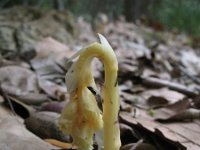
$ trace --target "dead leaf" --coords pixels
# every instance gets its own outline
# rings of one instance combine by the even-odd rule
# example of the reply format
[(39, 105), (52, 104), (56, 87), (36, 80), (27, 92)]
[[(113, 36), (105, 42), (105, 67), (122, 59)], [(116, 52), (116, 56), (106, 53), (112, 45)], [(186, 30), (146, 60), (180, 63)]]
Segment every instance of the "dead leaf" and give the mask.
[(191, 103), (189, 99), (188, 98), (184, 98), (184, 99), (177, 102), (173, 104), (166, 105), (166, 106), (161, 108), (155, 109), (153, 110), (155, 111), (154, 118), (158, 119), (159, 118), (169, 118), (174, 115), (180, 112), (181, 111), (183, 111), (189, 109), (191, 107)]
[[(31, 71), (26, 68), (21, 67), (17, 66), (7, 66), (5, 67), (1, 67), (0, 70), (0, 74), (1, 74), (0, 78), (0, 82), (2, 86), (3, 90), (9, 94), (14, 95), (20, 95), (24, 93), (33, 92), (38, 92), (39, 90), (38, 88), (36, 75)], [(7, 88), (5, 87), (11, 87), (11, 89)]]
[[(63, 65), (64, 69), (65, 69), (67, 70), (66, 65), (66, 58), (68, 58), (72, 56), (75, 52), (70, 50), (68, 46), (59, 42), (54, 39), (50, 37), (49, 37), (47, 38), (46, 38), (36, 44), (37, 57), (31, 61), (32, 66), (37, 70), (42, 67), (43, 67), (43, 70), (45, 66), (51, 67), (49, 68), (51, 69), (56, 69), (57, 72), (59, 68), (54, 65), (57, 63), (61, 65)], [(65, 60), (65, 62), (62, 61)]]
[(192, 101), (194, 104), (193, 103), (194, 108), (200, 109), (200, 95), (199, 95), (195, 97)]
[(59, 85), (51, 81), (47, 80), (43, 78), (39, 78), (39, 85), (41, 88), (42, 90), (43, 88), (44, 92), (53, 98), (57, 99), (58, 100), (67, 100), (67, 94), (66, 96), (67, 91), (65, 86), (63, 85)]
[(37, 59), (32, 60), (31, 63), (32, 67), (34, 68), (38, 75), (42, 76), (55, 75), (55, 74), (58, 75), (63, 75), (64, 77), (64, 73), (65, 73), (63, 69), (59, 67), (56, 63), (55, 56), (53, 55), (49, 55), (47, 58)]
[[(162, 148), (171, 149), (178, 149), (176, 148), (185, 149), (183, 150), (187, 149), (179, 142), (177, 142), (179, 136), (175, 136), (175, 134), (171, 133), (169, 129), (165, 128), (168, 130), (162, 131), (165, 133), (161, 134), (157, 134), (156, 131), (160, 129), (160, 125), (149, 120), (140, 118), (131, 118), (128, 116), (123, 115), (121, 114), (120, 116), (122, 119), (123, 120), (135, 130), (138, 132), (139, 132), (140, 136), (141, 136), (147, 140), (147, 137), (155, 139), (157, 139), (153, 145), (156, 145), (158, 141), (161, 144), (162, 142), (162, 145), (160, 145)], [(155, 129), (158, 127), (159, 127), (159, 129)], [(182, 139), (182, 137), (179, 138)], [(172, 142), (169, 142), (170, 141)]]
[(11, 113), (19, 115), (20, 117), (25, 118), (29, 117), (31, 113), (35, 111), (36, 110), (32, 107), (27, 105), (19, 100), (14, 98), (10, 96), (7, 96), (4, 103), (9, 109), (10, 107), (10, 110), (14, 112)]
[(173, 104), (181, 100), (186, 96), (181, 93), (174, 91), (170, 90), (167, 88), (160, 88), (162, 89), (149, 90), (143, 91), (145, 92), (140, 93), (141, 97), (142, 97), (147, 100), (147, 105), (151, 107), (159, 107), (171, 104)]
[(125, 100), (124, 101), (132, 105), (133, 105), (143, 108), (147, 108), (146, 105), (143, 105), (147, 102), (146, 101), (142, 96), (137, 96), (139, 95), (132, 94), (125, 92), (121, 92), (120, 95), (121, 98)]
[(17, 96), (13, 96), (13, 97), (26, 104), (33, 105), (38, 105), (48, 101), (50, 101), (50, 100), (47, 95), (38, 93), (28, 93), (26, 94), (25, 94)]
[(175, 114), (176, 115), (171, 116), (168, 118), (158, 118), (155, 120), (163, 123), (167, 123), (181, 121), (191, 121), (195, 119), (200, 119), (200, 110), (195, 109), (193, 108), (189, 108), (191, 109), (184, 110)]
[[(32, 67), (34, 68), (37, 74), (38, 79), (40, 88), (47, 94), (51, 97), (58, 100), (64, 100), (66, 99), (65, 95), (66, 91), (66, 86), (65, 88), (64, 80), (65, 74), (72, 63), (67, 63), (67, 58), (65, 57), (69, 57), (69, 54), (66, 54), (70, 51), (66, 49), (65, 45), (58, 42), (52, 39), (49, 38), (44, 41), (43, 41), (38, 45), (38, 49), (40, 49), (41, 53), (43, 53), (42, 49), (45, 49), (46, 53), (45, 55), (41, 54), (42, 56), (41, 57), (37, 57), (33, 60), (31, 62)], [(58, 46), (57, 48), (54, 46)]]
[(42, 138), (48, 139), (50, 138), (59, 140), (64, 141), (70, 141), (69, 137), (64, 135), (59, 129), (58, 124), (58, 119), (60, 116), (60, 114), (54, 112), (43, 111), (39, 112), (31, 113), (30, 117), (26, 119), (25, 120), (25, 124), (28, 129), (37, 135)]
[(127, 143), (132, 143), (138, 141), (138, 137), (136, 137), (136, 135), (134, 131), (129, 125), (122, 123), (120, 123), (120, 133), (122, 145), (129, 144)]
[(24, 150), (22, 149), (31, 150), (37, 150), (41, 149), (42, 150), (47, 150), (53, 149), (57, 148), (53, 146), (49, 144), (48, 144), (33, 134), (27, 130), (26, 129), (21, 121), (20, 121), (15, 117), (6, 117), (8, 118), (1, 119), (0, 122), (0, 149), (5, 150)]
[(22, 61), (18, 60), (8, 60), (3, 58), (2, 59), (0, 55), (0, 67), (11, 66), (18, 66), (26, 68), (30, 68), (29, 64), (26, 63)]
[(41, 41), (37, 43), (36, 44), (35, 46), (37, 54), (36, 58), (41, 58), (48, 57), (50, 54), (55, 53), (60, 53), (64, 51), (69, 51), (69, 47), (68, 47), (65, 45), (50, 37), (48, 37), (46, 38)]

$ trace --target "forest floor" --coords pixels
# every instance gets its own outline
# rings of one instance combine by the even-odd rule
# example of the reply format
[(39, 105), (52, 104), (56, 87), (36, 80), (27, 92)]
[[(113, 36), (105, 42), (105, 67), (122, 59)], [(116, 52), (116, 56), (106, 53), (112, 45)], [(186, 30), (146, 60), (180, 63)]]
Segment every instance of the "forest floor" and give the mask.
[[(16, 150), (61, 149), (61, 148), (51, 145), (48, 139), (53, 139), (65, 142), (64, 147), (70, 150), (72, 146), (70, 137), (63, 134), (59, 129), (57, 123), (61, 111), (64, 106), (69, 101), (69, 97), (65, 84), (64, 78), (67, 71), (72, 65), (66, 62), (71, 56), (83, 47), (94, 42), (98, 41), (97, 33), (103, 34), (107, 39), (115, 51), (119, 63), (118, 80), (120, 95), (120, 110), (119, 117), (122, 146), (122, 150), (146, 149), (171, 150), (196, 150), (200, 149), (200, 85), (200, 51), (191, 47), (191, 40), (187, 35), (164, 31), (166, 32), (156, 31), (151, 28), (126, 22), (122, 20), (111, 22), (108, 21), (96, 22), (92, 25), (88, 23), (81, 17), (77, 18), (73, 17), (70, 13), (52, 11), (45, 13), (34, 8), (15, 7), (15, 8), (0, 11), (0, 150)], [(94, 76), (100, 92), (104, 82), (103, 75), (103, 68), (99, 60), (93, 61)], [(97, 144), (98, 143), (100, 139), (96, 139)]]

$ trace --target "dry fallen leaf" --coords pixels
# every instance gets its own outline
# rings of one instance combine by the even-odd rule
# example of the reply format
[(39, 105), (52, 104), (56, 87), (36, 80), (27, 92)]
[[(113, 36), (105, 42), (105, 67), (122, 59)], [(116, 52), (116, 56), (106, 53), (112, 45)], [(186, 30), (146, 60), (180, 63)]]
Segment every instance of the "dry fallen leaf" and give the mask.
[[(64, 51), (69, 51), (69, 47), (68, 47), (65, 45), (50, 37), (48, 37), (46, 38), (41, 41), (37, 43), (36, 44), (35, 46), (37, 54), (36, 58), (41, 58), (48, 57), (50, 54), (55, 53), (60, 53)], [(71, 55), (70, 53), (69, 56)]]
[(122, 145), (128, 144), (129, 143), (133, 143), (137, 141), (138, 141), (138, 137), (136, 137), (136, 135), (134, 131), (129, 125), (122, 123), (120, 123), (120, 133)]
[(121, 121), (127, 124), (133, 128), (135, 132), (136, 132), (142, 137), (140, 138), (144, 138), (147, 140), (152, 141), (153, 139), (153, 143), (150, 143), (156, 146), (156, 148), (161, 149), (176, 149), (185, 150), (186, 148), (183, 143), (182, 144), (184, 138), (181, 137), (183, 136), (180, 136), (175, 132), (169, 128), (165, 126), (155, 122), (152, 120), (144, 118), (133, 118), (127, 115), (121, 114), (120, 113), (120, 118), (123, 120)]
[(154, 117), (155, 119), (164, 118), (162, 119), (170, 118), (170, 117), (175, 115), (176, 114), (180, 113), (182, 111), (189, 109), (191, 107), (191, 103), (189, 99), (187, 98), (183, 98), (185, 99), (175, 102), (177, 103), (167, 105), (164, 107), (156, 109), (154, 109), (155, 112)]
[(27, 128), (38, 136), (42, 138), (49, 139), (51, 139), (50, 138), (59, 140), (64, 141), (68, 141), (69, 143), (69, 137), (64, 135), (61, 131), (58, 126), (58, 119), (60, 116), (60, 114), (54, 112), (43, 111), (39, 112), (31, 113), (30, 117), (26, 119), (25, 120), (25, 124)]
[(140, 96), (147, 100), (147, 103), (149, 107), (159, 107), (167, 105), (176, 103), (176, 102), (181, 100), (186, 96), (181, 93), (174, 91), (170, 90), (167, 88), (160, 88), (162, 89), (157, 89), (147, 90), (143, 92), (139, 95), (142, 95)]
[(5, 150), (46, 150), (55, 149), (57, 148), (45, 142), (30, 132), (25, 128), (23, 124), (18, 118), (14, 117), (6, 117), (8, 118), (0, 119), (0, 149)]
[(0, 70), (0, 74), (1, 74), (0, 78), (0, 82), (3, 89), (3, 90), (9, 94), (14, 95), (20, 95), (25, 94), (29, 92), (37, 92), (39, 91), (37, 83), (37, 79), (35, 73), (26, 68), (21, 67), (17, 66), (8, 66), (4, 67), (1, 67)]
[(173, 115), (168, 118), (158, 118), (155, 120), (163, 123), (175, 122), (182, 121), (191, 121), (195, 119), (200, 119), (200, 110), (192, 108), (188, 109), (187, 109), (179, 112)]
[(66, 100), (67, 98), (66, 94), (67, 92), (66, 87), (62, 85), (59, 85), (51, 81), (47, 80), (43, 78), (39, 78), (39, 80), (38, 80), (40, 88), (43, 89), (43, 90), (45, 93), (53, 98), (57, 99), (58, 100)]

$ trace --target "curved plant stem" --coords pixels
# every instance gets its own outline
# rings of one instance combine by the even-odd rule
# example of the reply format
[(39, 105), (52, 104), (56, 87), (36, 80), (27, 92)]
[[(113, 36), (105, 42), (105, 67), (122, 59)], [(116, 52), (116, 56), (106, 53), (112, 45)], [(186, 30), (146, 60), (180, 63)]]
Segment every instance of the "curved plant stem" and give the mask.
[[(92, 74), (91, 67), (91, 63), (93, 58), (95, 57), (99, 58), (102, 62), (104, 66), (105, 74), (105, 80), (103, 88), (102, 96), (103, 100), (103, 117), (104, 139), (104, 150), (119, 150), (121, 145), (120, 138), (120, 134), (118, 122), (119, 100), (118, 88), (117, 81), (117, 77), (118, 65), (116, 57), (111, 47), (105, 38), (101, 34), (100, 37), (101, 44), (97, 43), (93, 43), (84, 49), (80, 51), (80, 56), (76, 63), (71, 67), (66, 76), (66, 83), (72, 99), (75, 104), (75, 109), (70, 112), (74, 112), (74, 116), (74, 118), (70, 118), (71, 116), (67, 110), (64, 110), (60, 119), (68, 117), (68, 123), (73, 122), (80, 125), (76, 128), (80, 129), (82, 125), (84, 126), (83, 130), (87, 131), (89, 135), (89, 145), (85, 147), (85, 150), (90, 149), (92, 144), (91, 139), (93, 134), (101, 127), (101, 123), (102, 119), (98, 108), (96, 102), (93, 103), (94, 97), (91, 93), (87, 88), (89, 86), (96, 88)], [(70, 129), (70, 133), (75, 141), (78, 141), (76, 133), (72, 132), (78, 129)], [(75, 142), (79, 147), (83, 147), (83, 142)], [(80, 118), (85, 118), (80, 120), (85, 121), (84, 125), (79, 123)], [(84, 113), (90, 115), (88, 116), (82, 115)], [(89, 116), (95, 116), (92, 120)], [(89, 109), (90, 113), (86, 113)], [(64, 125), (60, 125), (64, 129)], [(85, 106), (86, 103), (89, 106)], [(91, 115), (92, 112), (95, 115)], [(84, 137), (78, 137), (79, 139)], [(78, 118), (75, 116), (78, 115)], [(86, 132), (83, 133), (87, 134)]]

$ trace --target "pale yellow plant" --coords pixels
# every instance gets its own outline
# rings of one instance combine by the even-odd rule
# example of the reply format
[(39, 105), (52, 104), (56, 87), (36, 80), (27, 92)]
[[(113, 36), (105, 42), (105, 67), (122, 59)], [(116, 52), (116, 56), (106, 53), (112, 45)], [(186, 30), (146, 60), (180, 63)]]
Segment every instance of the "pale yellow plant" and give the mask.
[[(66, 75), (66, 81), (67, 89), (70, 94), (70, 102), (66, 106), (62, 112), (59, 122), (60, 127), (66, 134), (70, 134), (72, 136), (74, 144), (77, 145), (79, 150), (91, 150), (93, 143), (93, 137), (94, 133), (103, 128), (104, 132), (104, 150), (119, 150), (121, 144), (120, 137), (120, 133), (118, 121), (119, 103), (119, 98), (117, 80), (118, 63), (114, 52), (110, 45), (107, 41), (103, 36), (99, 34), (100, 40), (101, 43), (94, 43), (84, 48), (74, 55), (71, 59), (73, 59), (79, 56), (78, 60), (75, 62), (73, 64), (69, 70)], [(92, 74), (91, 63), (94, 57), (99, 58), (102, 62), (104, 66), (105, 74), (105, 80), (101, 96), (103, 100), (103, 117), (97, 105), (94, 94), (87, 88), (91, 87), (96, 90), (96, 85)]]

